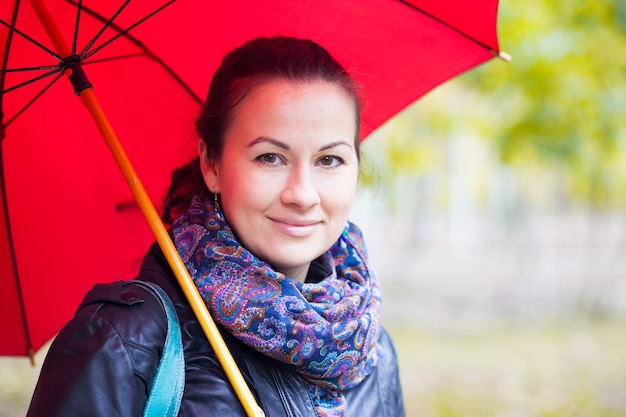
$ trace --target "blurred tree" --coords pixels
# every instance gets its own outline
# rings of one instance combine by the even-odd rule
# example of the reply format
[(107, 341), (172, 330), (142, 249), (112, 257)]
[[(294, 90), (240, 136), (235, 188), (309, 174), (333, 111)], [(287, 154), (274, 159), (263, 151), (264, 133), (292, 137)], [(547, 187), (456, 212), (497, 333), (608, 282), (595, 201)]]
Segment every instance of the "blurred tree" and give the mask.
[[(422, 173), (442, 162), (437, 150), (452, 135), (467, 131), (489, 140), (500, 159), (513, 169), (532, 166), (561, 173), (570, 196), (598, 207), (609, 207), (626, 204), (626, 52), (626, 3), (622, 0), (609, 0), (601, 2), (580, 2), (573, 0), (562, 2), (516, 2), (501, 0), (499, 14), (499, 35), (501, 47), (513, 56), (512, 62), (507, 63), (496, 59), (451, 81), (424, 97), (375, 133), (372, 147), (366, 141), (366, 152), (372, 148), (385, 156), (376, 175), (386, 185), (401, 173), (411, 175)], [(366, 169), (365, 181), (372, 181), (372, 171)], [(376, 136), (386, 137), (379, 141)]]

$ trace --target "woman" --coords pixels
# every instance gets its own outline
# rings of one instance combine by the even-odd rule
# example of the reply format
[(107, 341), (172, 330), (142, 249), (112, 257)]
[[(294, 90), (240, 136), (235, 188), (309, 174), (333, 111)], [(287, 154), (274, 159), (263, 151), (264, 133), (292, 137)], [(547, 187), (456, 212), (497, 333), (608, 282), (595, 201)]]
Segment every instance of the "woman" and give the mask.
[[(253, 39), (226, 55), (214, 76), (196, 127), (199, 135), (198, 158), (175, 172), (165, 206), (164, 220), (171, 224), (171, 234), (179, 252), (260, 407), (267, 416), (404, 416), (395, 352), (387, 333), (379, 326), (380, 290), (376, 275), (370, 269), (359, 229), (348, 221), (358, 178), (360, 108), (355, 84), (340, 65), (320, 45), (308, 40), (277, 37)], [(87, 294), (74, 319), (64, 327), (49, 350), (29, 411), (29, 416), (47, 415), (133, 416), (142, 414), (163, 347), (166, 324), (157, 304), (135, 287), (131, 292), (126, 282), (98, 286)], [(179, 416), (241, 416), (246, 415), (157, 246), (152, 247), (145, 258), (137, 279), (158, 284), (174, 302), (182, 331), (185, 362), (185, 386)]]

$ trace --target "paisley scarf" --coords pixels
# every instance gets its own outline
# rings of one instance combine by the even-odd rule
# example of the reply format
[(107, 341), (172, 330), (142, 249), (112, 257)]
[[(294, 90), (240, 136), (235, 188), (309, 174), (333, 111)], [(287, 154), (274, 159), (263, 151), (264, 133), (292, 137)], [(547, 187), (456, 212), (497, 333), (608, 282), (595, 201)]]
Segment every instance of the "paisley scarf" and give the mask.
[(379, 325), (380, 301), (380, 287), (376, 274), (368, 268), (366, 251), (361, 233), (355, 225), (349, 223), (336, 243), (315, 262), (321, 262), (331, 273), (319, 283), (300, 283), (283, 275), (242, 247), (219, 211), (215, 210), (210, 199), (195, 197), (189, 209), (174, 222), (172, 231), (177, 248), (213, 318), (237, 338), (258, 351), (287, 365), (305, 378), (309, 394), (319, 416), (343, 416), (346, 402), (342, 391), (357, 385), (374, 370), (381, 351), (377, 344)]

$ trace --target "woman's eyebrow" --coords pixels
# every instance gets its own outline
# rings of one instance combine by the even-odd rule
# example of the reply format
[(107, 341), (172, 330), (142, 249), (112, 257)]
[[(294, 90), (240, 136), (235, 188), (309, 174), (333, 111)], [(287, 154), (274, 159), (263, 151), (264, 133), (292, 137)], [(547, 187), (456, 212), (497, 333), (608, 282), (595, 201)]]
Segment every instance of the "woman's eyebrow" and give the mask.
[(287, 144), (278, 140), (268, 137), (267, 137), (262, 136), (257, 138), (251, 142), (247, 145), (247, 148), (250, 148), (260, 143), (269, 143), (286, 150), (289, 150), (290, 148)]
[[(276, 146), (286, 150), (290, 150), (290, 146), (284, 142), (268, 137), (262, 136), (255, 139), (249, 143), (246, 147), (249, 148), (261, 143), (269, 143)], [(352, 144), (345, 141), (336, 141), (325, 145), (320, 148), (319, 151), (323, 151), (339, 146), (347, 146), (352, 149)]]
[(327, 150), (338, 146), (344, 145), (349, 147), (352, 148), (352, 144), (349, 143), (344, 141), (338, 141), (327, 144), (321, 147), (320, 150), (321, 151)]

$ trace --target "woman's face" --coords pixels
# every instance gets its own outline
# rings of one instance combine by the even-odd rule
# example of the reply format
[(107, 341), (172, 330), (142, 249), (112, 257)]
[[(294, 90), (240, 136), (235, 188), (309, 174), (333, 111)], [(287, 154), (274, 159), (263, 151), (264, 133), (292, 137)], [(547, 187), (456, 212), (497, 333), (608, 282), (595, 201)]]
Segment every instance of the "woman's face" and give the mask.
[(341, 88), (325, 82), (308, 82), (294, 83), (282, 80), (264, 82), (252, 90), (236, 108), (232, 124), (226, 133), (222, 158), (216, 162), (207, 161), (203, 140), (199, 142), (204, 180), (211, 192), (219, 193), (222, 211), (242, 244), (255, 255), (292, 279), (304, 281), (310, 262), (329, 249), (339, 237), (346, 224), (355, 194), (359, 165), (354, 143), (356, 133), (354, 104)]

